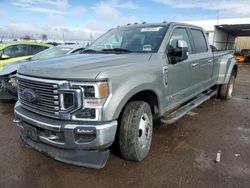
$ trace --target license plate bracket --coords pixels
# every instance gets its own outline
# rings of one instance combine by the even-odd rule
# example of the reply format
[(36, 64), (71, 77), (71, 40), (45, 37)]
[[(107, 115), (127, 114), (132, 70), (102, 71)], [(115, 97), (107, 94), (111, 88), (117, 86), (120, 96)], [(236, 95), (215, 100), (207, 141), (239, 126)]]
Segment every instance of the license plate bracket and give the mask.
[(38, 141), (38, 133), (37, 129), (31, 126), (26, 126), (28, 125), (24, 126), (24, 136), (27, 138), (29, 138), (34, 141)]

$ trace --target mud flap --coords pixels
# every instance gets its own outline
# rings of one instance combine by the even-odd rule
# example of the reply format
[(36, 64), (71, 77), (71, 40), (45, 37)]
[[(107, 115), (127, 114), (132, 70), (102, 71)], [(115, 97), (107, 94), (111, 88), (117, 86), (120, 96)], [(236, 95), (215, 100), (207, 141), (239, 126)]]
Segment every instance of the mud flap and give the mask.
[(63, 149), (49, 146), (49, 145), (38, 142), (37, 142), (30, 140), (32, 139), (26, 138), (21, 135), (22, 140), (33, 148), (47, 155), (56, 160), (70, 164), (72, 164), (78, 166), (90, 168), (99, 169), (103, 168), (106, 164), (110, 151), (108, 150), (96, 151), (98, 150), (79, 150)]

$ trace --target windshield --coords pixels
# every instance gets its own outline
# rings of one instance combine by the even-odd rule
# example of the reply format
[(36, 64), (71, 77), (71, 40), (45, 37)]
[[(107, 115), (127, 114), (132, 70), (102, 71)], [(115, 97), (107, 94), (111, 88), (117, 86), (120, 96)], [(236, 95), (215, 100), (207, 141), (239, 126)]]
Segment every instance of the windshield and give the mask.
[(111, 30), (99, 38), (92, 44), (89, 46), (87, 50), (99, 51), (113, 51), (122, 50), (125, 52), (157, 52), (159, 48), (167, 30), (167, 26), (134, 26), (128, 27), (119, 27)]
[(51, 58), (56, 57), (58, 57), (64, 55), (69, 52), (69, 51), (73, 49), (74, 48), (64, 47), (56, 46), (58, 47), (54, 47), (43, 51), (35, 55), (30, 59), (31, 61), (36, 60), (42, 60)]

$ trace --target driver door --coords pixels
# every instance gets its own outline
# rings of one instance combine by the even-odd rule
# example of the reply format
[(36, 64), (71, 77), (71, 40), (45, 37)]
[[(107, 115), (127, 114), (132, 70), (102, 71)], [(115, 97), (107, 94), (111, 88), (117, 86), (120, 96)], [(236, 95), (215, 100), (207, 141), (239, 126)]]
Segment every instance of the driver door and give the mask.
[[(169, 108), (174, 107), (177, 105), (182, 103), (191, 97), (193, 93), (194, 89), (192, 73), (192, 63), (194, 63), (194, 59), (192, 57), (192, 48), (189, 35), (186, 28), (182, 27), (178, 27), (173, 30), (167, 46), (167, 49), (169, 62), (167, 67), (168, 71), (168, 84), (166, 89), (167, 93), (166, 95), (168, 99), (168, 104)], [(177, 62), (172, 62), (170, 56), (169, 51), (173, 49), (177, 48), (178, 39), (186, 42), (187, 43), (188, 51), (188, 58), (184, 60)]]

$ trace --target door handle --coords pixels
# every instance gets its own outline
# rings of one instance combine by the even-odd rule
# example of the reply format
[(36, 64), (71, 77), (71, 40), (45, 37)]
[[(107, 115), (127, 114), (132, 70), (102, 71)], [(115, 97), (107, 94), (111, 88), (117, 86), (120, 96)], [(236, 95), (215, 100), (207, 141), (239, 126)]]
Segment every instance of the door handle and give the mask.
[(199, 64), (200, 63), (192, 63), (192, 67), (197, 67)]

